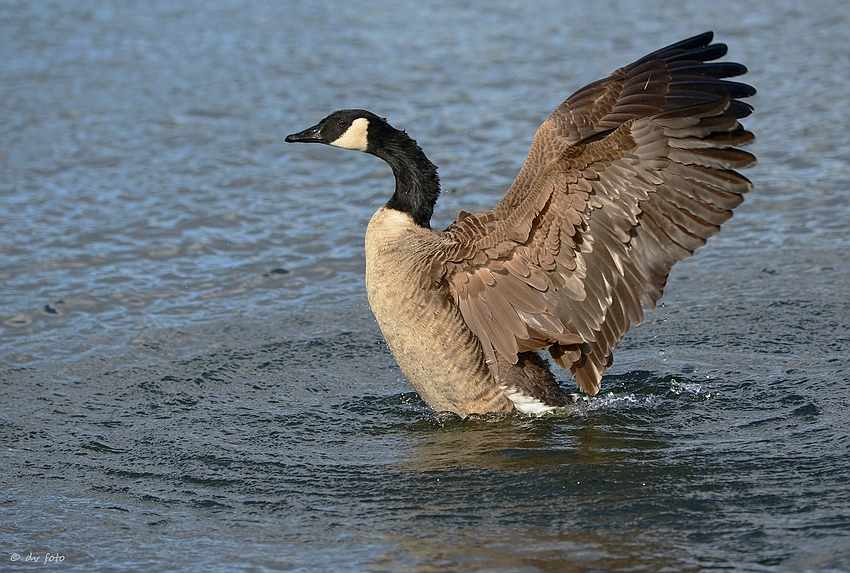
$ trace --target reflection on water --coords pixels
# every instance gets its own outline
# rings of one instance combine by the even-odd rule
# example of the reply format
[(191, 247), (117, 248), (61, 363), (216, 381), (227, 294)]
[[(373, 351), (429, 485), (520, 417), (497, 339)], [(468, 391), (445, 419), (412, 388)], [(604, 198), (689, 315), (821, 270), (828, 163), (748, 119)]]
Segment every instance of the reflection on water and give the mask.
[[(647, 570), (848, 570), (848, 369), (850, 309), (847, 220), (850, 216), (850, 106), (842, 105), (850, 70), (849, 15), (843, 4), (701, 2), (624, 4), (563, 1), (469, 3), (269, 3), (250, 0), (126, 3), (48, 1), (4, 4), (0, 33), (0, 425), (5, 498), (0, 507), (1, 568), (15, 567), (10, 555), (62, 553), (64, 570), (519, 571)], [(341, 107), (368, 107), (412, 134), (440, 168), (444, 189), (433, 224), (444, 228), (460, 210), (490, 209), (514, 178), (541, 120), (572, 90), (661, 45), (713, 27), (759, 92), (746, 127), (756, 133), (755, 190), (717, 237), (672, 272), (662, 304), (624, 339), (600, 395), (545, 417), (462, 420), (431, 414), (399, 373), (363, 297), (363, 234), (370, 215), (392, 192), (392, 174), (377, 158), (320, 148), (285, 147), (281, 137)]]

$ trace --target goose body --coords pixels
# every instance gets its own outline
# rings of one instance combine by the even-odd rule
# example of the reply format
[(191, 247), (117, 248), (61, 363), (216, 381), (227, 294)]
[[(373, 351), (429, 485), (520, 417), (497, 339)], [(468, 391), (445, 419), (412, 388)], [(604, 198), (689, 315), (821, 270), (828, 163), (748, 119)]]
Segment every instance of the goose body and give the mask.
[(366, 232), (366, 284), (369, 303), (386, 340), (403, 373), (431, 409), (461, 414), (497, 412), (541, 413), (571, 402), (538, 352), (546, 349), (558, 365), (572, 371), (581, 390), (595, 395), (618, 342), (660, 298), (673, 263), (688, 257), (726, 222), (752, 184), (733, 170), (754, 164), (754, 156), (736, 148), (754, 139), (737, 121), (753, 110), (739, 99), (755, 94), (752, 87), (725, 79), (746, 73), (742, 64), (712, 61), (726, 54), (725, 44), (712, 44), (710, 32), (661, 49), (574, 93), (539, 128), (523, 168), (506, 194), (492, 210), (474, 215), (464, 212), (442, 233), (430, 228), (430, 219), (440, 190), (436, 169), (413, 139), (365, 109), (334, 111), (317, 125), (287, 137), (286, 142), (316, 142), (373, 154), (390, 164), (396, 180), (395, 194), (373, 215)]
[(480, 345), (449, 295), (436, 284), (422, 284), (423, 277), (429, 277), (434, 253), (440, 253), (444, 245), (443, 237), (416, 224), (408, 214), (382, 206), (373, 216), (366, 230), (366, 286), (369, 303), (385, 338), (402, 371), (426, 403), (436, 411), (453, 411), (463, 415), (475, 412), (508, 411), (513, 409), (512, 404), (498, 388), (480, 349)]

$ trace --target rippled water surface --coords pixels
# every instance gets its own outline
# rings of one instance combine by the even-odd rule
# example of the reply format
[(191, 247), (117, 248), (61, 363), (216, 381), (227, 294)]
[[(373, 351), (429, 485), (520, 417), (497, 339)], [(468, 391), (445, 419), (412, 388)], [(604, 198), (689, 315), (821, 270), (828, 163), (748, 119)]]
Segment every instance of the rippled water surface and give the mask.
[[(598, 2), (265, 2), (242, 0), (168, 2), (46, 1), (0, 1), (0, 478), (0, 570), (30, 570), (50, 555), (56, 570), (221, 571), (850, 571), (850, 358), (850, 104), (850, 14), (842, 2)], [(413, 135), (439, 167), (445, 189), (433, 223), (442, 228), (461, 210), (491, 208), (521, 166), (535, 129), (570, 92), (653, 49), (712, 28), (760, 92), (746, 126), (757, 134), (754, 192), (709, 246), (675, 268), (661, 306), (623, 341), (600, 394), (553, 416), (462, 421), (432, 414), (402, 378), (364, 302), (362, 240), (368, 217), (392, 193), (392, 174), (377, 158), (316, 146), (287, 146), (282, 136), (313, 124), (333, 109), (365, 106)]]

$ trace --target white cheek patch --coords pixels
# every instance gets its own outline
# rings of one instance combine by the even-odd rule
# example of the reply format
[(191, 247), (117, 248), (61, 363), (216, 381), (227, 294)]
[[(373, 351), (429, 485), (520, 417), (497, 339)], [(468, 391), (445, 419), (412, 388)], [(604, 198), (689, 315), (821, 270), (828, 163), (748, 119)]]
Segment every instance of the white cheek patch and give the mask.
[(346, 149), (362, 151), (366, 151), (368, 142), (367, 137), (369, 121), (365, 118), (357, 118), (352, 123), (350, 127), (338, 138), (330, 143), (330, 145)]

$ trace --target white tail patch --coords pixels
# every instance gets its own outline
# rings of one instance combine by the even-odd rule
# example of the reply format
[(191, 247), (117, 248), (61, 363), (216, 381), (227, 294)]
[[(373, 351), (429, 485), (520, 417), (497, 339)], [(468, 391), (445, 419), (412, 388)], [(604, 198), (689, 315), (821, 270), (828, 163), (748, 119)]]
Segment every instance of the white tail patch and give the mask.
[(354, 120), (347, 130), (338, 138), (330, 143), (330, 145), (346, 149), (362, 151), (366, 151), (368, 143), (367, 139), (369, 120), (361, 117)]
[(555, 409), (557, 407), (546, 404), (540, 400), (522, 393), (516, 387), (508, 388), (505, 386), (501, 386), (502, 389), (518, 411), (524, 414), (543, 414)]

